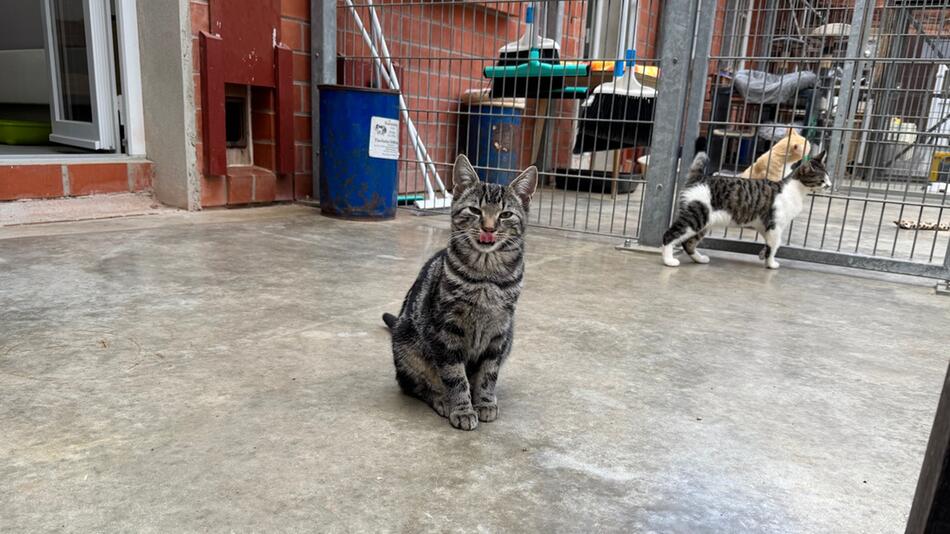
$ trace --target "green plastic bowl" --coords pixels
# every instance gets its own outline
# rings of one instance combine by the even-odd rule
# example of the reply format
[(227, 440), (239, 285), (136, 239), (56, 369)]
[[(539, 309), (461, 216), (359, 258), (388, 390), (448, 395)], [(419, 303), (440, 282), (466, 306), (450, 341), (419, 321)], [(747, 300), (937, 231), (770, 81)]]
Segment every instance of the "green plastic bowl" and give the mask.
[(18, 120), (0, 120), (0, 143), (11, 145), (40, 145), (49, 143), (49, 137), (51, 133), (51, 124), (48, 122), (26, 121)]

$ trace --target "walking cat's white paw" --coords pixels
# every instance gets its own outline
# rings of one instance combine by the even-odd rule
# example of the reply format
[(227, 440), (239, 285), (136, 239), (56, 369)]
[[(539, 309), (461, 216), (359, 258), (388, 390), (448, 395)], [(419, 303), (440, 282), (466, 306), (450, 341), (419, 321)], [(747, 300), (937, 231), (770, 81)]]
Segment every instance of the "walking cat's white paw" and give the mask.
[(674, 257), (672, 244), (666, 245), (662, 248), (662, 257), (663, 263), (667, 266), (672, 267), (676, 267), (680, 265), (680, 262)]
[(767, 262), (767, 268), (772, 269), (778, 269), (780, 266), (779, 262), (778, 262), (773, 259)]
[(471, 408), (461, 410), (450, 413), (449, 420), (453, 427), (464, 430), (474, 430), (478, 424), (478, 418), (475, 411)]
[(693, 261), (699, 264), (707, 264), (710, 262), (710, 258), (707, 256), (697, 252), (693, 253), (690, 256)]

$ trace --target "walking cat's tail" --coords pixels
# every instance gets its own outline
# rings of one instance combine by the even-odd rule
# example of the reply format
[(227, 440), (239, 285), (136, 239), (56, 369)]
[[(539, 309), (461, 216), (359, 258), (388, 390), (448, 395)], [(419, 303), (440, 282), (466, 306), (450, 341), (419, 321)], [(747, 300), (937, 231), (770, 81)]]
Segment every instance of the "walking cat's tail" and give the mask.
[(695, 157), (688, 170), (686, 185), (690, 185), (699, 181), (705, 176), (705, 169), (709, 160), (707, 153), (705, 152), (706, 144), (705, 138), (701, 137), (696, 139), (695, 150)]
[(392, 331), (396, 324), (398, 319), (397, 317), (389, 313), (384, 313), (382, 317), (383, 321), (386, 325), (389, 330)]

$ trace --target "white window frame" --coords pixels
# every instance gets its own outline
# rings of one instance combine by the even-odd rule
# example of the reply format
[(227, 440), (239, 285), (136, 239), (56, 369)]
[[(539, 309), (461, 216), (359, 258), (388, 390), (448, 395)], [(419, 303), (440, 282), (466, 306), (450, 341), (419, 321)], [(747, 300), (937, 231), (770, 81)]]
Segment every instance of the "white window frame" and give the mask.
[(61, 77), (59, 66), (65, 59), (59, 56), (61, 49), (57, 44), (57, 31), (55, 27), (54, 0), (43, 0), (44, 22), (47, 56), (47, 66), (50, 72), (51, 96), (50, 102), (52, 133), (49, 137), (50, 141), (93, 150), (116, 150), (119, 146), (117, 119), (114, 106), (116, 89), (113, 64), (113, 38), (110, 21), (111, 8), (108, 0), (81, 0), (85, 25), (86, 43), (85, 49), (90, 89), (91, 122), (67, 120), (63, 95), (63, 86), (65, 82)]
[(139, 33), (137, 21), (137, 0), (116, 0), (119, 58), (118, 58), (122, 80), (123, 94), (122, 102), (118, 105), (125, 129), (127, 155), (143, 157), (146, 155), (144, 117), (144, 104), (143, 100), (139, 42)]
[(125, 159), (141, 159), (147, 155), (138, 24), (137, 19), (137, 0), (115, 0), (115, 9), (117, 20), (117, 45), (119, 57), (115, 58), (119, 65), (123, 90), (122, 98), (110, 102), (118, 111), (121, 122), (125, 128), (125, 151), (118, 144), (115, 153), (57, 154), (15, 154), (0, 156), (0, 164), (16, 164), (53, 161), (67, 163), (73, 161), (86, 162), (91, 160), (100, 161), (110, 161)]

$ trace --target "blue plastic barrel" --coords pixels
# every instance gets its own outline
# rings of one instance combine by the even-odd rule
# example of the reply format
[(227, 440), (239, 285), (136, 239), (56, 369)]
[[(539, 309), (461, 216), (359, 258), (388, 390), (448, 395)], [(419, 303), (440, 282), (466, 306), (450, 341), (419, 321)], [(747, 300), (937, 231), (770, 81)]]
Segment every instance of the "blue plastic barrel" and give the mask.
[(482, 181), (506, 185), (521, 172), (521, 152), (531, 148), (523, 146), (522, 119), (524, 105), (522, 99), (507, 98), (487, 99), (488, 93), (479, 91), (479, 95), (467, 95), (469, 102), (462, 102), (459, 130), (459, 151), (468, 156)]
[(320, 135), (320, 180), (319, 195), (321, 211), (324, 215), (351, 219), (370, 220), (392, 219), (396, 216), (397, 206), (399, 139), (399, 114), (398, 93), (393, 91), (330, 85), (320, 85), (319, 89)]
[(739, 145), (738, 164), (745, 166), (749, 165), (753, 162), (754, 156), (753, 150), (754, 146), (754, 139), (744, 138), (740, 140)]

